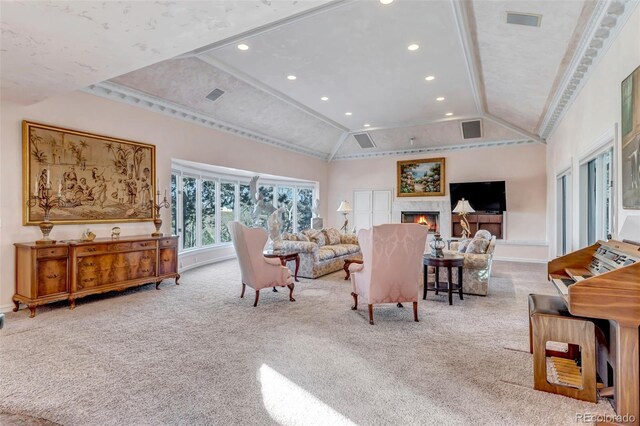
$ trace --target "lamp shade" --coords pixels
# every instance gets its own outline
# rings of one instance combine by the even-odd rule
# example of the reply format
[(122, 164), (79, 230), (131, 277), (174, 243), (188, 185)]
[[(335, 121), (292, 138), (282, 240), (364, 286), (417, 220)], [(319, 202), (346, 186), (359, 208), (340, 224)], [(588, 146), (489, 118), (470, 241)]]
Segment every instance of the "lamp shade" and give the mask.
[(338, 209), (337, 208), (337, 212), (342, 212), (344, 213), (353, 211), (348, 201), (344, 200), (345, 201), (342, 201)]
[(471, 213), (476, 211), (470, 206), (470, 205), (468, 201), (463, 198), (459, 200), (456, 206), (452, 211), (454, 213)]

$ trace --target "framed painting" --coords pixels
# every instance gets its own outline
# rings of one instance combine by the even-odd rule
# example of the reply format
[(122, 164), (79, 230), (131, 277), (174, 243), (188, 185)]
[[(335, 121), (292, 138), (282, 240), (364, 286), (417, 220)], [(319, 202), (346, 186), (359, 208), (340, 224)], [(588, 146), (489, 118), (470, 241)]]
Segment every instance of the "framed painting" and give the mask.
[(397, 191), (398, 197), (445, 196), (445, 158), (432, 158), (426, 159), (403, 161), (397, 161)]
[(23, 120), (23, 225), (36, 225), (44, 220), (43, 201), (47, 199), (51, 207), (49, 220), (56, 224), (70, 224), (108, 222), (153, 221), (153, 195), (155, 191), (155, 146), (148, 144), (51, 126)]
[(628, 209), (640, 209), (640, 66), (622, 82), (621, 87), (621, 104), (622, 109), (621, 113), (621, 145), (622, 193), (623, 208)]

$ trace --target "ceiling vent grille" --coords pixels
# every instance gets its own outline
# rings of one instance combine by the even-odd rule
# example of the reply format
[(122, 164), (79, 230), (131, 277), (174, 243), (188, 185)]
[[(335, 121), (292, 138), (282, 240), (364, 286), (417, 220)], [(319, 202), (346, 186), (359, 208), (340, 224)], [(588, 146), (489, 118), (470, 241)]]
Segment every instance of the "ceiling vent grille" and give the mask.
[(361, 148), (366, 149), (372, 148), (376, 146), (375, 145), (369, 134), (365, 132), (366, 133), (358, 133), (353, 135), (356, 140)]
[(219, 99), (225, 92), (223, 90), (216, 88), (207, 95), (206, 98), (207, 99), (211, 101), (215, 101)]
[(542, 15), (513, 12), (507, 12), (507, 23), (510, 24), (521, 25), (535, 27), (540, 27)]
[(463, 139), (474, 139), (482, 137), (482, 120), (478, 119), (479, 120), (463, 121), (461, 123), (461, 127)]

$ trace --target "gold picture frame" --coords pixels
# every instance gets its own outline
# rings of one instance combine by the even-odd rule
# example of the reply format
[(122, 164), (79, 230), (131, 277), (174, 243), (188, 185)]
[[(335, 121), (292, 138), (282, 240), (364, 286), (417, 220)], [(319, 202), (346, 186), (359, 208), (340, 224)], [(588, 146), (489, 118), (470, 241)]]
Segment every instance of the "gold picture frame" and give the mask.
[(621, 82), (621, 147), (620, 152), (622, 176), (622, 205), (624, 209), (640, 210), (640, 65), (626, 78)]
[(397, 161), (397, 197), (404, 197), (445, 196), (445, 158), (431, 158), (429, 159), (424, 159), (401, 161)]
[(153, 202), (156, 189), (155, 145), (148, 144), (23, 120), (23, 225), (37, 225), (44, 220), (44, 205), (50, 206), (50, 221), (55, 224), (66, 224), (153, 221)]

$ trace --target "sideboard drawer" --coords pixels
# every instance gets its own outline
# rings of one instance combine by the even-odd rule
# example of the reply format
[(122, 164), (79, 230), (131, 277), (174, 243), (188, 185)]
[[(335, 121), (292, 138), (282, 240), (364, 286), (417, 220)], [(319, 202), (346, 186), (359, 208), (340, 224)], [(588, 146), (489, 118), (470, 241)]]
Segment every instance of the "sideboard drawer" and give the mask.
[(178, 239), (176, 238), (167, 238), (159, 240), (160, 247), (176, 247), (177, 245)]
[(76, 248), (76, 254), (78, 255), (91, 254), (101, 252), (103, 252), (107, 250), (107, 245), (103, 244), (98, 244), (94, 245), (80, 246)]
[(40, 297), (63, 293), (67, 293), (67, 259), (60, 259), (42, 260), (38, 262), (37, 283), (37, 296)]
[(124, 251), (132, 249), (133, 245), (134, 244), (129, 242), (127, 243), (118, 243), (110, 244), (108, 248), (108, 250), (113, 252)]
[(58, 247), (56, 248), (48, 248), (38, 249), (37, 252), (37, 258), (43, 258), (58, 257), (67, 256), (68, 252), (68, 248), (66, 247)]
[(140, 248), (155, 248), (156, 246), (156, 242), (154, 241), (142, 241), (138, 242), (135, 242), (132, 244), (133, 248), (137, 249)]

